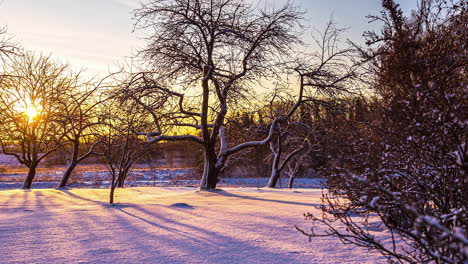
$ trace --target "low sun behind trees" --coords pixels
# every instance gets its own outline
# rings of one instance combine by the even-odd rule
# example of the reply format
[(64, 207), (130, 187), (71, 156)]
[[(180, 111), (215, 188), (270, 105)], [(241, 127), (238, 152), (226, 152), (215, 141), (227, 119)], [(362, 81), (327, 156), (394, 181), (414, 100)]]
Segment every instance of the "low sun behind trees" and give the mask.
[(1, 110), (1, 139), (2, 149), (5, 154), (14, 156), (18, 161), (29, 169), (28, 175), (24, 181), (23, 188), (30, 188), (35, 175), (38, 164), (60, 146), (63, 138), (55, 121), (61, 110), (58, 106), (58, 102), (64, 99), (64, 93), (75, 87), (75, 79), (68, 71), (68, 66), (56, 63), (48, 57), (25, 54), (25, 56), (16, 56), (6, 70), (7, 76), (2, 79), (1, 86), (2, 90), (0, 94)]
[(73, 73), (69, 65), (60, 63), (51, 58), (31, 53), (26, 53), (12, 57), (12, 61), (7, 63), (4, 70), (5, 74), (0, 83), (2, 89), (0, 96), (1, 120), (0, 124), (1, 134), (0, 140), (4, 154), (13, 156), (23, 165), (29, 169), (28, 175), (23, 184), (22, 188), (29, 189), (36, 174), (36, 169), (40, 162), (54, 152), (59, 152), (65, 157), (68, 166), (58, 187), (65, 187), (71, 174), (78, 163), (93, 154), (99, 138), (95, 128), (103, 122), (97, 107), (104, 99), (99, 99), (98, 90), (103, 87), (103, 80), (98, 82), (90, 81), (86, 82), (82, 81), (81, 72)]
[[(272, 8), (258, 9), (246, 2), (238, 0), (220, 1), (151, 1), (135, 11), (136, 27), (144, 29), (157, 29), (148, 39), (148, 46), (140, 54), (151, 70), (137, 73), (121, 78), (126, 74), (117, 74), (110, 85), (105, 81), (83, 81), (79, 73), (74, 75), (66, 66), (39, 55), (38, 60), (45, 59), (52, 65), (63, 67), (63, 72), (55, 74), (52, 78), (60, 78), (68, 81), (54, 91), (54, 86), (44, 88), (44, 96), (51, 99), (42, 107), (34, 107), (34, 103), (27, 102), (15, 115), (23, 116), (28, 112), (36, 112), (38, 116), (18, 121), (27, 129), (34, 128), (36, 123), (46, 123), (41, 128), (45, 129), (43, 138), (49, 142), (41, 148), (25, 148), (25, 152), (33, 151), (31, 159), (33, 166), (27, 165), (31, 170), (29, 179), (33, 178), (37, 164), (55, 150), (62, 154), (67, 162), (67, 168), (58, 187), (65, 187), (76, 165), (93, 154), (106, 154), (101, 149), (105, 141), (102, 136), (103, 128), (115, 121), (102, 111), (102, 104), (108, 100), (116, 100), (115, 108), (134, 106), (132, 111), (143, 112), (152, 120), (152, 129), (144, 128), (133, 129), (133, 133), (146, 136), (147, 143), (157, 143), (163, 141), (192, 141), (204, 148), (204, 171), (200, 185), (202, 189), (215, 188), (221, 173), (229, 166), (242, 158), (248, 149), (269, 145), (276, 158), (272, 159), (270, 187), (275, 187), (281, 172), (297, 154), (305, 155), (307, 151), (305, 146), (310, 144), (309, 135), (299, 139), (291, 130), (285, 134), (284, 127), (311, 127), (295, 114), (302, 104), (324, 104), (338, 96), (344, 98), (352, 89), (346, 86), (355, 76), (355, 69), (348, 66), (351, 47), (341, 47), (340, 31), (331, 21), (323, 32), (315, 32), (317, 51), (309, 54), (296, 54), (300, 48), (304, 48), (300, 35), (303, 31), (301, 24), (303, 12), (290, 3), (276, 9)], [(274, 101), (286, 95), (291, 102), (286, 109), (270, 109), (270, 114), (261, 116), (257, 114), (265, 104), (259, 100), (272, 85), (286, 87), (282, 94), (271, 95)], [(245, 133), (245, 128), (235, 129), (236, 114), (256, 116), (252, 129), (258, 129), (256, 134)], [(4, 134), (5, 152), (21, 159), (21, 143), (7, 143), (8, 137)], [(290, 134), (292, 142), (304, 142), (295, 149), (286, 150), (282, 143), (287, 141)], [(295, 96), (289, 81), (291, 77), (300, 79), (299, 94)], [(27, 144), (36, 144), (37, 139), (28, 137), (23, 140)], [(115, 87), (119, 88), (104, 95), (101, 90)], [(285, 155), (280, 166), (278, 162), (288, 150), (293, 155)], [(45, 70), (42, 79), (48, 76)], [(34, 65), (39, 72), (41, 66)], [(29, 188), (30, 182), (22, 187)]]

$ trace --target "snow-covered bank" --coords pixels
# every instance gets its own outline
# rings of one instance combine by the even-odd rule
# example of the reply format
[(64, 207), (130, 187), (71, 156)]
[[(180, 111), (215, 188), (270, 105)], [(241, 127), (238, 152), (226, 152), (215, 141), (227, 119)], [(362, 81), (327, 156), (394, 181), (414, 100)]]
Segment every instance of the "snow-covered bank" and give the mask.
[(294, 229), (294, 224), (307, 229), (311, 224), (302, 217), (303, 212), (317, 212), (312, 206), (320, 203), (321, 189), (276, 190), (249, 188), (225, 188), (221, 191), (211, 192), (201, 192), (193, 188), (146, 188), (117, 189), (116, 194), (118, 205), (110, 206), (106, 204), (109, 192), (104, 189), (40, 190), (0, 190), (0, 263), (279, 263), (383, 263), (384, 259), (363, 249), (344, 245), (334, 238), (315, 238), (311, 243)]

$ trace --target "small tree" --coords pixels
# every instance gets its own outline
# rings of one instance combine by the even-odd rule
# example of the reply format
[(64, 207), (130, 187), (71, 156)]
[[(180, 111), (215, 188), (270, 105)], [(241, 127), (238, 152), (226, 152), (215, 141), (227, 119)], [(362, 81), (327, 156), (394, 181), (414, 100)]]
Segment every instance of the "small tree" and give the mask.
[(148, 149), (150, 143), (146, 142), (138, 137), (136, 131), (144, 129), (149, 129), (148, 118), (138, 106), (134, 104), (122, 104), (117, 100), (106, 101), (105, 114), (105, 126), (100, 134), (102, 135), (100, 148), (102, 149), (104, 161), (111, 175), (110, 192), (110, 204), (114, 204), (114, 194), (117, 187), (122, 188), (128, 175), (130, 174), (132, 169), (145, 155), (149, 154)]
[(63, 92), (62, 100), (56, 103), (60, 106), (61, 110), (57, 117), (57, 122), (63, 134), (64, 140), (61, 149), (67, 161), (67, 167), (57, 188), (64, 188), (77, 165), (84, 160), (92, 155), (102, 154), (96, 151), (98, 145), (102, 143), (100, 140), (100, 127), (104, 125), (104, 117), (99, 106), (106, 100), (100, 92), (105, 86), (106, 78), (96, 82), (91, 81), (80, 84), (80, 77), (78, 74), (75, 79), (74, 89)]
[[(290, 107), (285, 106), (285, 102), (282, 102), (282, 109), (274, 109), (274, 104), (280, 104), (279, 101), (272, 101), (271, 107), (273, 116), (283, 115), (287, 118), (277, 126), (275, 135), (276, 141), (270, 141), (270, 148), (273, 154), (271, 175), (267, 187), (275, 187), (276, 183), (280, 176), (281, 171), (293, 157), (306, 147), (305, 143), (295, 150), (290, 150), (288, 156), (281, 162), (283, 152), (287, 152), (287, 147), (283, 144), (291, 134), (294, 138), (294, 133), (288, 128), (292, 125), (302, 121), (297, 119), (297, 111), (304, 103), (326, 104), (328, 110), (334, 111), (328, 101), (339, 100), (352, 93), (355, 88), (353, 83), (357, 77), (357, 73), (358, 67), (352, 61), (351, 56), (356, 52), (348, 43), (347, 47), (341, 48), (343, 44), (340, 39), (340, 35), (343, 30), (336, 27), (335, 21), (331, 20), (327, 24), (323, 32), (316, 30), (317, 37), (314, 37), (314, 45), (315, 51), (309, 55), (303, 55), (298, 65), (293, 69), (299, 79), (299, 94), (294, 104)], [(313, 121), (309, 126), (314, 126)]]
[[(303, 125), (298, 122), (289, 125), (288, 128), (283, 130), (279, 125), (278, 128), (279, 131), (276, 136), (276, 143), (274, 140), (270, 141), (270, 149), (272, 153), (272, 162), (271, 173), (269, 181), (266, 187), (272, 188), (276, 187), (277, 182), (280, 178), (281, 174), (286, 167), (299, 155), (305, 151), (310, 148), (310, 143), (306, 136), (302, 138), (299, 134), (297, 130), (293, 130), (294, 125)], [(290, 188), (292, 188), (292, 184), (296, 175), (295, 175), (294, 171), (290, 170)], [(283, 152), (289, 150), (289, 153), (283, 153), (288, 155), (282, 158)], [(292, 135), (287, 135), (290, 133), (295, 133)], [(294, 169), (297, 171), (297, 168)]]

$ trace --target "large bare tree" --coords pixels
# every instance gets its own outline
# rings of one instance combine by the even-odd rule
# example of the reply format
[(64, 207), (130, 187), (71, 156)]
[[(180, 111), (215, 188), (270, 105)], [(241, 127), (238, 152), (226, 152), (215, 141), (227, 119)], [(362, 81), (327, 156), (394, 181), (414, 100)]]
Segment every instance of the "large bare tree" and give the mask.
[[(202, 145), (205, 153), (204, 171), (200, 185), (201, 189), (216, 189), (219, 174), (230, 156), (245, 149), (266, 144), (271, 140), (275, 124), (283, 117), (274, 120), (267, 137), (262, 140), (245, 142), (234, 146), (229, 145), (225, 123), (232, 106), (237, 104), (245, 96), (254, 96), (261, 87), (261, 81), (277, 78), (281, 68), (294, 50), (295, 46), (301, 44), (298, 32), (303, 13), (290, 3), (278, 8), (256, 9), (246, 0), (152, 0), (135, 11), (136, 27), (152, 32), (147, 40), (148, 44), (141, 54), (151, 67), (151, 79), (149, 73), (141, 73), (133, 79), (140, 81), (145, 80), (139, 90), (139, 95), (135, 96), (137, 91), (131, 90), (132, 96), (142, 105), (147, 105), (148, 101), (144, 98), (151, 92), (170, 94), (171, 98), (178, 100), (178, 107), (172, 114), (173, 123), (177, 126), (197, 129), (201, 131), (201, 137), (189, 134), (179, 135), (165, 135), (159, 130), (145, 133), (149, 142), (184, 140), (194, 141)], [(190, 102), (186, 100), (189, 96), (194, 99)], [(152, 112), (150, 107), (145, 108)]]

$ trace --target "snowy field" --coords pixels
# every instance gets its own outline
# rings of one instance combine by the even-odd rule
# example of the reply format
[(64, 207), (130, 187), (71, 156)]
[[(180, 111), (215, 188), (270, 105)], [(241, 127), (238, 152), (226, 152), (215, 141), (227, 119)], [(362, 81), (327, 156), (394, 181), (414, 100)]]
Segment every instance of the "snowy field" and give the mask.
[(314, 238), (310, 244), (307, 237), (300, 234), (294, 229), (294, 224), (309, 230), (311, 223), (302, 217), (305, 212), (318, 212), (312, 207), (320, 203), (321, 189), (272, 190), (252, 188), (227, 188), (214, 192), (202, 192), (186, 187), (139, 187), (116, 190), (117, 205), (107, 206), (109, 191), (105, 189), (75, 189), (65, 190), (43, 189), (27, 191), (19, 190), (0, 190), (0, 263), (286, 263), (384, 263), (384, 259), (376, 254), (357, 247), (344, 245), (334, 238)]

